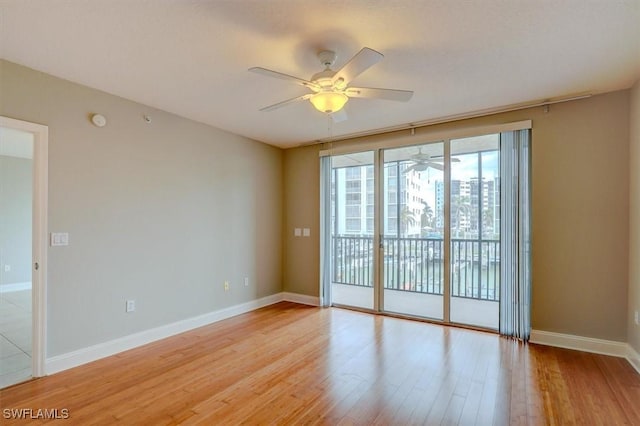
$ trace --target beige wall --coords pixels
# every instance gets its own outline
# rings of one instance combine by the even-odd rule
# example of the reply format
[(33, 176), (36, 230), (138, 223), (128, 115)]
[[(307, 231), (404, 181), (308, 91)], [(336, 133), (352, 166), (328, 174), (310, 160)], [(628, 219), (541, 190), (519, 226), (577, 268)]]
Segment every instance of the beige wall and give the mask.
[[(532, 321), (534, 329), (626, 342), (627, 327), (629, 168), (629, 91), (620, 91), (582, 100), (551, 106), (548, 113), (536, 108), (431, 127), (428, 131), (446, 130), (462, 126), (476, 126), (532, 119), (533, 239), (533, 304)], [(299, 224), (310, 224), (313, 236), (319, 232), (318, 200), (319, 196), (318, 146), (286, 150), (285, 216), (285, 289), (318, 296), (318, 244), (305, 244), (292, 238), (293, 228)], [(369, 139), (389, 138), (393, 135)], [(351, 143), (364, 143), (366, 139)]]
[[(319, 163), (318, 150), (316, 146), (285, 150), (284, 163), (285, 187), (284, 226), (283, 232), (284, 252), (283, 260), (284, 291), (304, 294), (319, 297), (319, 217), (320, 209), (319, 186)], [(310, 228), (311, 234), (308, 238), (294, 236), (294, 228)]]
[[(48, 251), (48, 357), (53, 356), (279, 292), (282, 288), (282, 258), (283, 154), (282, 150), (13, 64), (3, 61), (0, 65), (1, 115), (49, 125), (49, 231), (70, 233), (69, 247), (50, 247)], [(93, 127), (88, 118), (93, 111), (107, 116), (108, 124), (103, 128)], [(130, 314), (125, 313), (125, 299), (136, 299), (137, 312)], [(231, 280), (231, 291), (223, 291), (223, 280)], [(152, 124), (143, 121), (143, 113), (153, 117)], [(244, 288), (243, 277), (250, 278), (250, 286)]]
[(630, 171), (631, 175), (630, 184), (630, 221), (629, 276), (628, 303), (628, 330), (627, 335), (629, 344), (640, 354), (640, 326), (634, 323), (634, 311), (640, 311), (640, 79), (631, 90), (630, 111)]
[(626, 342), (626, 325), (627, 285), (621, 284), (628, 281), (628, 193), (629, 179), (628, 156), (628, 90), (565, 104), (552, 106), (549, 115), (534, 121), (533, 152), (533, 312), (532, 325), (536, 329)]

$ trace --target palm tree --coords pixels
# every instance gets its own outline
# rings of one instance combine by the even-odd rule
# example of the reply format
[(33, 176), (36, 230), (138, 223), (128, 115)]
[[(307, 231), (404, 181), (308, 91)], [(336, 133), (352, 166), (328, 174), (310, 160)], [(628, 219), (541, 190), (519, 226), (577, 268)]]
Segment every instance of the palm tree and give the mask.
[(483, 234), (495, 234), (494, 225), (494, 219), (493, 210), (489, 208), (485, 208), (482, 213), (483, 225), (484, 229)]
[(433, 210), (429, 205), (427, 202), (422, 202), (423, 206), (423, 211), (421, 217), (421, 224), (422, 228), (429, 227), (429, 228), (433, 228), (434, 224), (434, 214)]
[(460, 232), (466, 230), (461, 229), (461, 223), (463, 218), (467, 219), (470, 217), (471, 209), (469, 197), (465, 196), (455, 195), (451, 195), (451, 211), (452, 227), (457, 231), (458, 237)]
[(402, 209), (400, 213), (400, 220), (401, 228), (405, 234), (408, 233), (409, 228), (416, 225), (417, 221), (413, 212), (409, 207), (405, 205)]

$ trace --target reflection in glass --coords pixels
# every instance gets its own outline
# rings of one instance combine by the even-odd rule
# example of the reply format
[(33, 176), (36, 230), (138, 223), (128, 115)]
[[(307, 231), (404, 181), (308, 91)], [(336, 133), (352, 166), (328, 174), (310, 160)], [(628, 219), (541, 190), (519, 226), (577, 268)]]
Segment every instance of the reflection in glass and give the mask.
[(497, 329), (498, 325), (500, 226), (500, 199), (499, 134), (477, 137), (451, 140), (452, 161), (450, 193), (451, 213), (451, 290), (450, 321), (455, 322)]
[(382, 218), (384, 256), (383, 265), (384, 311), (438, 319), (443, 319), (443, 285), (444, 279), (443, 256), (444, 204), (443, 182), (444, 174), (443, 142), (423, 145), (384, 150)]
[(373, 309), (373, 289), (374, 269), (373, 262), (374, 204), (374, 185), (373, 152), (366, 152), (331, 157), (331, 251), (332, 303), (369, 309)]

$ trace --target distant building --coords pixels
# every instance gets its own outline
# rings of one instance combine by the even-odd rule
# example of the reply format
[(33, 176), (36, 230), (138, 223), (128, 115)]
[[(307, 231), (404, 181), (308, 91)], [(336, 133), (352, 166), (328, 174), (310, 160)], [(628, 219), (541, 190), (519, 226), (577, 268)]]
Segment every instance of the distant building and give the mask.
[[(334, 232), (340, 235), (372, 235), (374, 230), (374, 186), (373, 165), (337, 168), (333, 170), (332, 189), (332, 200), (333, 204), (332, 221)], [(383, 207), (384, 213), (383, 234), (391, 235), (416, 236), (421, 236), (421, 217), (424, 206), (424, 197), (423, 184), (418, 171), (403, 172), (409, 166), (408, 162), (390, 162), (385, 164), (383, 187)]]
[[(451, 228), (453, 233), (463, 233), (468, 237), (477, 236), (481, 229), (483, 236), (487, 237), (499, 233), (500, 219), (500, 178), (484, 179), (479, 183), (478, 178), (467, 180), (451, 180)], [(444, 182), (436, 181), (436, 224), (439, 228), (444, 226)]]

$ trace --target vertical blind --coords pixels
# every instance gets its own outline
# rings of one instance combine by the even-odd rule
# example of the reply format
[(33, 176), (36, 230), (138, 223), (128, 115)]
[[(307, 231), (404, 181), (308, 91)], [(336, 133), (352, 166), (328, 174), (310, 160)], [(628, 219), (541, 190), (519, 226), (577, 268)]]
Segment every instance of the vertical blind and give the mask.
[(320, 241), (320, 258), (321, 306), (326, 307), (330, 306), (331, 302), (331, 220), (330, 206), (331, 202), (331, 157), (320, 157), (320, 169), (321, 173), (320, 182), (320, 220), (321, 224)]
[(525, 341), (529, 341), (531, 326), (530, 314), (531, 296), (531, 233), (530, 208), (531, 204), (530, 177), (530, 133), (528, 129), (501, 133), (500, 162), (501, 166), (501, 233), (502, 237), (500, 271), (501, 280), (500, 299), (500, 315), (499, 330), (500, 334)]

